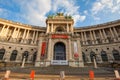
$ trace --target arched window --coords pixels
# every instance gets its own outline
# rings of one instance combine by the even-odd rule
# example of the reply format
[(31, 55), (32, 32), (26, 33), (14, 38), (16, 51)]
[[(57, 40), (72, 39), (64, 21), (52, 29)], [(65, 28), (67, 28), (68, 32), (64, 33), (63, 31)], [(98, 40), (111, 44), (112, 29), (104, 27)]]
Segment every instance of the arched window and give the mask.
[(36, 61), (37, 51), (33, 54), (33, 62), (35, 62)]
[(3, 57), (5, 53), (5, 49), (1, 48), (3, 49), (0, 49), (0, 60), (3, 60)]
[(28, 60), (29, 52), (28, 51), (24, 51), (23, 55), (22, 56), (22, 61), (25, 56), (26, 62)]
[(54, 46), (54, 60), (66, 60), (66, 51), (65, 44), (61, 42), (57, 42)]
[(57, 27), (56, 30), (56, 32), (64, 32), (64, 28), (62, 27)]
[(91, 51), (90, 54), (91, 62), (93, 62), (93, 57), (97, 58), (96, 57), (96, 56), (95, 52)]
[(86, 57), (84, 52), (82, 52), (82, 57), (84, 62), (86, 62)]
[(113, 54), (114, 60), (119, 61), (120, 61), (120, 56), (119, 51), (114, 49), (112, 52)]
[(107, 55), (105, 51), (101, 51), (101, 57), (103, 62), (106, 61), (108, 61), (108, 59)]
[(15, 61), (17, 56), (18, 51), (17, 50), (13, 50), (10, 58), (10, 61)]

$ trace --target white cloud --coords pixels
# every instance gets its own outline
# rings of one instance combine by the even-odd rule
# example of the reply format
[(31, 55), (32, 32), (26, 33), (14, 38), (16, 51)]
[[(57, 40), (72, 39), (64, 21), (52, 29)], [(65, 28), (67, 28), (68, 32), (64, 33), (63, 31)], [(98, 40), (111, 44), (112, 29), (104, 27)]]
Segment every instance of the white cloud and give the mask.
[[(96, 0), (98, 1), (94, 2), (91, 10), (93, 18), (95, 19), (93, 20), (102, 20), (100, 19), (104, 17), (103, 16), (107, 18), (108, 19), (113, 19), (117, 18), (118, 15), (119, 17), (120, 11), (120, 0)], [(112, 15), (112, 16), (111, 17), (111, 15)]]
[(65, 1), (57, 0), (53, 0), (54, 2), (52, 7), (53, 11), (54, 13), (55, 11), (55, 13), (59, 11), (60, 12), (62, 12), (69, 15), (72, 15), (74, 19), (75, 23), (75, 26), (77, 22), (81, 22), (85, 20), (86, 16), (85, 15), (81, 15), (79, 11), (80, 7), (81, 6), (76, 6), (75, 1), (73, 0), (63, 0)]
[(26, 1), (24, 0), (20, 2), (21, 7), (24, 18), (25, 19), (29, 22), (28, 23), (35, 25), (45, 26), (46, 13), (48, 13), (50, 11), (51, 7), (51, 0), (29, 0), (31, 1), (27, 0)]
[(73, 17), (76, 23), (77, 21), (77, 20), (81, 21), (81, 22), (85, 20), (86, 16), (74, 15), (73, 16)]
[(120, 0), (97, 0), (93, 5), (92, 10), (91, 10), (93, 14), (94, 15), (102, 11), (106, 12), (110, 13), (109, 12), (113, 13), (118, 12), (120, 12)]
[(84, 10), (83, 13), (87, 15), (88, 15), (88, 11), (86, 10)]
[[(79, 12), (79, 9), (80, 9), (80, 5), (76, 5), (76, 1), (73, 0), (64, 0), (64, 1), (61, 1), (61, 0), (23, 0), (22, 2), (21, 0), (12, 0), (12, 3), (14, 3), (17, 4), (17, 7), (19, 7), (19, 9), (20, 11), (19, 12), (10, 11), (9, 9), (6, 9), (4, 10), (4, 13), (2, 13), (3, 12), (3, 9), (0, 9), (0, 13), (2, 13), (1, 15), (3, 15), (4, 14), (4, 15), (6, 17), (7, 15), (9, 15), (8, 17), (13, 16), (11, 17), (12, 19), (10, 20), (19, 21), (26, 24), (31, 24), (31, 25), (45, 26), (46, 15), (49, 13), (52, 12), (52, 13), (63, 12), (66, 15), (67, 14), (73, 16), (75, 22), (75, 26), (77, 22), (81, 22), (84, 21), (86, 19), (86, 16), (85, 15), (81, 15), (81, 13)], [(9, 5), (9, 7), (12, 6), (12, 8), (14, 8), (14, 6), (11, 5)], [(17, 19), (13, 19), (13, 18), (17, 18)], [(6, 15), (4, 13), (6, 13)], [(9, 1), (6, 1), (9, 2)], [(87, 13), (87, 12), (86, 12)]]

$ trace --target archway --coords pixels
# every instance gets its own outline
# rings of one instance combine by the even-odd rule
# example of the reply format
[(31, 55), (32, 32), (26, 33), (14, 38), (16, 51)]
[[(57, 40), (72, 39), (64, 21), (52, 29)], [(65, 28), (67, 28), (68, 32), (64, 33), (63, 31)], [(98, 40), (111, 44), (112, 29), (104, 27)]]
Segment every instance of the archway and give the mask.
[(86, 56), (84, 52), (82, 52), (82, 57), (84, 62), (86, 62)]
[(54, 47), (54, 58), (52, 59), (57, 60), (66, 60), (66, 53), (65, 44), (61, 42), (59, 42), (55, 44)]
[(108, 57), (107, 56), (106, 51), (101, 51), (101, 57), (103, 62), (108, 61)]
[(22, 56), (22, 61), (25, 56), (26, 62), (28, 60), (29, 52), (28, 51), (24, 51), (23, 55)]
[(119, 61), (120, 61), (120, 56), (119, 51), (114, 49), (112, 52), (113, 54), (114, 60)]
[(36, 60), (37, 52), (38, 51), (34, 52), (33, 57), (33, 62), (37, 61)]
[(58, 32), (64, 32), (65, 31), (63, 27), (57, 27), (55, 31)]
[(15, 61), (17, 56), (18, 51), (17, 50), (13, 50), (10, 58), (10, 61)]
[(95, 52), (91, 51), (90, 54), (91, 62), (93, 62), (93, 61), (94, 56), (96, 60), (96, 56)]
[(0, 50), (0, 60), (3, 60), (3, 57), (5, 53), (5, 49), (3, 48), (1, 49)]

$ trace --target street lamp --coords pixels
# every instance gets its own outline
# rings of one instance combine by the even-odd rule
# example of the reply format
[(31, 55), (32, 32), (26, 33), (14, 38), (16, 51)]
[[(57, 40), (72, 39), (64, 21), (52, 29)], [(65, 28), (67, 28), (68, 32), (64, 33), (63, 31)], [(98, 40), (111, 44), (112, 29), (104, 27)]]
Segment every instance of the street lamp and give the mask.
[(21, 68), (24, 68), (26, 57), (25, 55), (22, 62)]
[(94, 66), (94, 68), (98, 68), (97, 65), (96, 61), (95, 56), (93, 56)]

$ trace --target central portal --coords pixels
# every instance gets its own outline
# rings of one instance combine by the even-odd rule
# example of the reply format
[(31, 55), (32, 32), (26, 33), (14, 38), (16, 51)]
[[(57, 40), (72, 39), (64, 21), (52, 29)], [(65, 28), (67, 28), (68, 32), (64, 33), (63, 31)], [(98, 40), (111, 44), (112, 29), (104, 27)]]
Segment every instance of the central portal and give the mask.
[(54, 60), (66, 60), (66, 51), (65, 44), (61, 42), (57, 42), (54, 46)]

